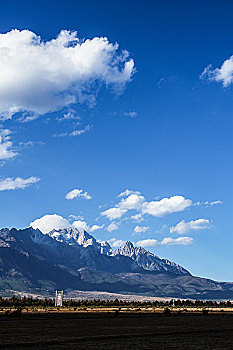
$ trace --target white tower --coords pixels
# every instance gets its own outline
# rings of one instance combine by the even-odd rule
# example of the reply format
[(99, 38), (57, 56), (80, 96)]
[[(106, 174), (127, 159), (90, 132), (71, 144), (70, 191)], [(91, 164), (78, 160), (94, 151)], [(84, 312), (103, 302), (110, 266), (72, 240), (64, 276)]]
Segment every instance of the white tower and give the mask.
[(63, 304), (63, 298), (64, 294), (63, 290), (61, 291), (57, 291), (56, 289), (55, 300), (55, 306), (62, 306)]

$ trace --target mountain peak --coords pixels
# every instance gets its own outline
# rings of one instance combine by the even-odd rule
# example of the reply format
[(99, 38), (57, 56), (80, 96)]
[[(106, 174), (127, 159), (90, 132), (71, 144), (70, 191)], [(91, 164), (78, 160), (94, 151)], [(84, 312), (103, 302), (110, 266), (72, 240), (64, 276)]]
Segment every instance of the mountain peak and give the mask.
[(135, 255), (135, 248), (132, 242), (128, 241), (126, 241), (124, 245), (116, 251), (116, 255), (117, 254), (126, 256), (131, 257)]
[(103, 242), (100, 242), (101, 248), (101, 254), (107, 255), (111, 255), (112, 249), (109, 243), (110, 242), (105, 241), (101, 241)]
[(70, 245), (74, 245), (76, 244), (80, 245), (84, 247), (91, 246), (99, 247), (100, 243), (99, 245), (94, 237), (84, 230), (80, 231), (77, 228), (71, 227), (63, 229), (53, 230), (48, 233), (49, 236), (61, 242), (65, 242)]
[(123, 246), (116, 251), (111, 250), (112, 255), (123, 255), (129, 257), (135, 261), (139, 266), (146, 270), (153, 271), (157, 273), (168, 273), (182, 275), (189, 275), (189, 272), (180, 266), (170, 261), (165, 259), (161, 259), (141, 246), (137, 247), (134, 247), (133, 242), (127, 241)]
[(132, 242), (130, 241), (126, 241), (122, 248), (123, 249), (127, 248), (128, 249), (134, 249), (134, 246)]
[(111, 248), (111, 247), (108, 241), (101, 241), (100, 243), (102, 247), (107, 247)]

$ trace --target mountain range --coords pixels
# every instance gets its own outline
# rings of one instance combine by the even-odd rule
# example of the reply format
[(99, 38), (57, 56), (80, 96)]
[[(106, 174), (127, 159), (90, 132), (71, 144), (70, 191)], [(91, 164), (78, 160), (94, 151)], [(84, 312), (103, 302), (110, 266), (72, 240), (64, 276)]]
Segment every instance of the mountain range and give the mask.
[(129, 240), (119, 249), (113, 249), (108, 242), (99, 242), (91, 235), (85, 231), (80, 231), (75, 228), (53, 230), (47, 234), (43, 234), (40, 230), (29, 227), (21, 230), (4, 228), (0, 230), (0, 295), (7, 296), (17, 291), (29, 293), (35, 293), (49, 296), (53, 294), (56, 289), (62, 289), (68, 292), (77, 290), (90, 291), (103, 291), (115, 293), (144, 295), (162, 297), (210, 299), (233, 299), (233, 283), (227, 282), (218, 282), (208, 279), (196, 277), (180, 265), (166, 259), (162, 259), (141, 247), (135, 247)]

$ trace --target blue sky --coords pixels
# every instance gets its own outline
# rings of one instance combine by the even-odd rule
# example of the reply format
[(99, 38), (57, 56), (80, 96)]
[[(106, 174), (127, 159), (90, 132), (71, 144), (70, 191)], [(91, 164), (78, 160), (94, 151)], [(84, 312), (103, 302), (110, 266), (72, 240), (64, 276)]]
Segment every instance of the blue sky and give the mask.
[[(231, 42), (233, 3), (229, 1), (99, 1), (42, 1), (38, 2), (2, 0), (0, 4), (0, 72), (0, 111), (1, 115), (0, 172), (0, 226), (22, 228), (47, 214), (58, 214), (62, 223), (78, 221), (77, 225), (87, 225), (98, 240), (110, 240), (116, 246), (126, 240), (139, 242), (157, 255), (176, 261), (194, 274), (219, 280), (232, 280), (232, 198), (233, 194), (232, 177), (232, 119), (233, 95), (231, 57), (233, 50)], [(83, 54), (74, 52), (75, 62), (66, 59), (61, 40), (67, 41), (73, 34), (72, 51), (77, 44), (84, 49)], [(111, 208), (120, 208), (122, 216), (114, 219), (105, 212)], [(62, 29), (71, 32), (60, 37), (60, 41), (43, 48), (45, 43), (57, 38)], [(108, 41), (95, 40), (84, 50), (85, 39), (106, 37)], [(75, 189), (81, 190), (70, 195), (71, 200), (64, 197)], [(116, 197), (127, 189), (134, 192)], [(29, 38), (35, 32), (34, 42)], [(118, 49), (110, 44), (119, 43)], [(85, 74), (81, 68), (87, 64)], [(45, 220), (54, 220), (58, 217), (50, 217)]]

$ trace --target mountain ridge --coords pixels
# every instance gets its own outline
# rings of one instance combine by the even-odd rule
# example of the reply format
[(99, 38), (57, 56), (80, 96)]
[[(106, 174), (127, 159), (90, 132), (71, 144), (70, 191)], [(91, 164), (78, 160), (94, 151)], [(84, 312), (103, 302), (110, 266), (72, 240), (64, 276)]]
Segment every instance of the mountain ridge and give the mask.
[(95, 238), (84, 230), (80, 231), (76, 228), (67, 228), (65, 229), (53, 230), (46, 234), (59, 241), (62, 241), (68, 244), (73, 245), (77, 244), (84, 247), (92, 246), (100, 250), (101, 254), (112, 256), (125, 256), (129, 257), (137, 263), (139, 267), (149, 271), (164, 272), (169, 272), (177, 274), (190, 274), (188, 271), (179, 265), (166, 259), (162, 259), (142, 247), (134, 247), (133, 243), (127, 240), (122, 247), (116, 250), (113, 249), (110, 244), (106, 241), (101, 242), (97, 242)]
[(65, 231), (53, 230), (48, 234), (44, 234), (39, 230), (28, 228), (20, 230), (4, 228), (0, 230), (0, 295), (6, 295), (14, 291), (33, 292), (45, 295), (53, 295), (55, 289), (92, 291), (103, 291), (116, 293), (144, 295), (162, 297), (195, 298), (203, 299), (210, 298), (233, 298), (233, 283), (227, 282), (218, 282), (193, 276), (185, 269), (177, 264), (158, 257), (141, 247), (136, 247), (129, 241), (121, 248), (113, 250), (108, 242), (97, 242), (95, 238), (85, 231), (81, 232), (73, 229)]

